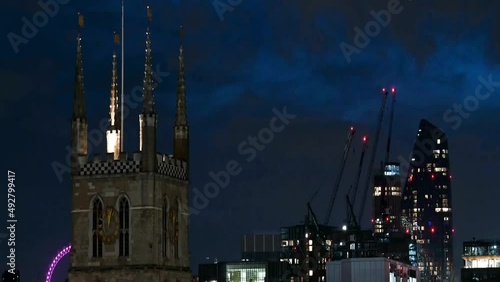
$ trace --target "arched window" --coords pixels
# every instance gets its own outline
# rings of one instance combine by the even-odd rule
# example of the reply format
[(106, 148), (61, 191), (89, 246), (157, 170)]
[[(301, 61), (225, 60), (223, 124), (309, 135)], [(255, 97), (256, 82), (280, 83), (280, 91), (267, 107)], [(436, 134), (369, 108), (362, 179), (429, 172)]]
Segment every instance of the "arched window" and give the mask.
[(167, 257), (168, 255), (168, 223), (169, 217), (168, 208), (168, 201), (166, 195), (164, 198), (163, 196), (162, 211), (162, 253), (163, 257)]
[(129, 257), (129, 219), (130, 221), (129, 212), (129, 200), (124, 196), (120, 199), (119, 206), (120, 227), (119, 250), (119, 257)]
[(178, 198), (176, 202), (175, 213), (174, 226), (175, 230), (174, 232), (175, 236), (175, 240), (174, 247), (175, 248), (174, 253), (176, 259), (178, 259), (180, 256), (179, 257), (180, 239), (179, 241), (180, 235), (179, 237), (180, 230), (179, 226), (180, 216), (180, 206)]
[(101, 218), (103, 210), (103, 204), (99, 197), (95, 197), (92, 203), (92, 220), (91, 218), (92, 224), (92, 257), (102, 257), (102, 241), (99, 235), (99, 227), (101, 223), (102, 225)]

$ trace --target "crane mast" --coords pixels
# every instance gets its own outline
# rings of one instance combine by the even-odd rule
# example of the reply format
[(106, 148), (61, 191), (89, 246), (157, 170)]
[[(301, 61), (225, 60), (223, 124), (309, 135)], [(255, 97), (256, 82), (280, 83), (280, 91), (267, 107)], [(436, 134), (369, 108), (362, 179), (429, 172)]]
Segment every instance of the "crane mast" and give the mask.
[(393, 87), (391, 91), (392, 93), (392, 101), (390, 117), (389, 125), (388, 138), (386, 152), (385, 160), (385, 164), (387, 164), (389, 162), (390, 152), (391, 141), (393, 124), (394, 114), (394, 110), (396, 99), (396, 89), (394, 88)]
[(346, 162), (349, 151), (355, 131), (354, 127), (350, 127), (347, 138), (344, 148), (344, 150), (336, 180), (332, 193), (332, 195), (330, 201), (325, 218), (324, 225), (328, 225), (330, 219), (334, 204), (339, 188)]
[[(347, 207), (347, 221), (349, 226), (353, 225), (353, 220), (356, 220), (355, 217), (353, 209), (354, 209), (355, 204), (357, 196), (357, 192), (361, 175), (364, 158), (367, 146), (367, 140), (368, 142), (367, 136), (363, 136), (362, 142), (363, 142), (361, 154), (357, 172), (355, 179), (354, 185), (351, 185), (351, 186), (346, 196), (348, 206)], [(350, 197), (351, 189), (353, 189), (354, 187), (354, 190), (352, 194), (352, 197)]]
[[(392, 93), (392, 102), (390, 115), (389, 126), (387, 145), (386, 151), (385, 160), (381, 167), (381, 174), (384, 175), (385, 171), (385, 165), (387, 165), (389, 161), (390, 153), (390, 149), (392, 133), (393, 122), (394, 114), (394, 110), (396, 98), (396, 91), (393, 87), (391, 91)], [(384, 181), (381, 188), (381, 193), (380, 202), (381, 200), (382, 221), (386, 226), (387, 224), (386, 218), (389, 212), (387, 210), (387, 201), (386, 201), (388, 185), (388, 181)]]
[(357, 173), (354, 185), (353, 186), (354, 189), (352, 197), (352, 202), (351, 202), (354, 207), (355, 204), (357, 195), (357, 191), (358, 189), (362, 171), (363, 161), (364, 163), (364, 158), (367, 147), (368, 141), (368, 139), (365, 135), (363, 138), (363, 144), (362, 151), (359, 164)]
[(375, 137), (372, 150), (372, 153), (369, 161), (367, 178), (365, 179), (365, 183), (363, 187), (364, 189), (363, 194), (361, 199), (361, 203), (359, 215), (359, 219), (360, 225), (362, 219), (365, 207), (366, 199), (369, 188), (370, 183), (372, 176), (373, 167), (376, 155), (381, 126), (383, 121), (383, 117), (385, 109), (388, 93), (384, 87), (383, 92), (383, 98), (382, 105), (380, 109), (377, 127), (375, 134)]

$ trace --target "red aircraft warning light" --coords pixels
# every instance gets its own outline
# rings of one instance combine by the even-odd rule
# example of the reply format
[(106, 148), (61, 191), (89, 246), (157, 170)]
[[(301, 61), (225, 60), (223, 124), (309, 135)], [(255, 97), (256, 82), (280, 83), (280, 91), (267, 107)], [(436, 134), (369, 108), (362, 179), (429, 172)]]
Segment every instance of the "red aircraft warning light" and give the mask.
[(363, 140), (362, 138), (363, 142), (365, 142), (367, 141), (367, 136), (363, 136)]
[(355, 131), (354, 127), (351, 126), (350, 128), (351, 132), (354, 132)]
[(386, 88), (382, 88), (382, 92), (386, 92)]
[(396, 91), (395, 87), (394, 89), (393, 87), (391, 90), (392, 93), (395, 93)]
[(434, 233), (435, 231), (435, 229), (433, 228), (431, 228), (431, 233)]

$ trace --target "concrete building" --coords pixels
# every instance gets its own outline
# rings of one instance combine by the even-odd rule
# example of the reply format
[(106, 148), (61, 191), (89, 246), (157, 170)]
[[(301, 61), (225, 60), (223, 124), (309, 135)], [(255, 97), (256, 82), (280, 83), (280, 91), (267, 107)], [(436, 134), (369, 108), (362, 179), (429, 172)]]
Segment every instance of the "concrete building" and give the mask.
[(489, 282), (500, 281), (500, 241), (486, 240), (474, 240), (473, 241), (463, 242), (463, 251), (462, 258), (464, 262), (464, 266), (461, 270), (461, 282), (473, 282), (478, 281)]
[(374, 257), (370, 258), (359, 258), (345, 259), (337, 261), (328, 262), (326, 266), (326, 281), (329, 282), (415, 282), (419, 281), (419, 276), (418, 269), (407, 264), (381, 257)]
[(403, 192), (402, 212), (404, 219), (411, 223), (407, 230), (411, 235), (413, 240), (418, 244), (417, 263), (422, 272), (421, 276), (424, 282), (441, 281), (448, 281), (451, 276), (453, 259), (453, 235), (452, 198), (450, 163), (447, 136), (443, 131), (426, 120), (421, 120), (412, 153), (405, 188)]
[(72, 248), (70, 256), (69, 282), (110, 281), (135, 281), (162, 282), (166, 281), (191, 282), (192, 277), (189, 265), (188, 234), (188, 191), (189, 129), (187, 121), (184, 76), (183, 49), (181, 44), (179, 51), (179, 76), (177, 86), (177, 106), (173, 131), (173, 155), (157, 153), (157, 116), (154, 105), (152, 64), (149, 26), (146, 33), (146, 47), (142, 112), (139, 117), (140, 152), (129, 155), (123, 151), (121, 136), (121, 123), (118, 94), (116, 63), (116, 56), (113, 54), (109, 125), (106, 137), (107, 158), (102, 159), (98, 156), (88, 158), (88, 127), (85, 105), (81, 37), (79, 32), (77, 39), (77, 54), (71, 138), (72, 153), (71, 157), (72, 173)]

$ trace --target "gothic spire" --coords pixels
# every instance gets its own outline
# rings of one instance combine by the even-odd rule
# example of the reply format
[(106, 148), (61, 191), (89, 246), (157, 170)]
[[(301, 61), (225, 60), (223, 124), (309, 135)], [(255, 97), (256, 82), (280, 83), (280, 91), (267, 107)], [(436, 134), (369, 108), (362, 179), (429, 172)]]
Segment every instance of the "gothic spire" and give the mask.
[(153, 80), (152, 72), (151, 51), (151, 47), (150, 32), (149, 23), (151, 20), (151, 11), (149, 6), (147, 6), (148, 16), (148, 25), (146, 33), (146, 53), (145, 64), (144, 79), (144, 83), (143, 106), (143, 113), (154, 113)]
[(85, 103), (84, 94), (83, 71), (82, 54), (81, 39), (80, 28), (83, 27), (83, 16), (78, 12), (79, 29), (78, 27), (77, 43), (76, 66), (75, 73), (74, 96), (74, 103), (73, 118), (81, 118), (85, 119), (86, 115), (85, 114)]
[[(112, 80), (111, 85), (110, 108), (110, 122), (109, 127), (110, 125), (110, 130), (120, 130), (121, 126), (120, 121), (119, 107), (118, 88), (118, 75), (117, 68), (116, 49), (113, 53), (112, 68)], [(119, 36), (115, 31), (114, 38), (115, 44), (119, 44)]]
[(188, 125), (187, 118), (186, 99), (186, 95), (184, 75), (183, 49), (183, 43), (184, 31), (182, 25), (180, 28), (180, 33), (181, 41), (180, 39), (179, 58), (179, 73), (177, 87), (177, 98), (176, 115), (175, 126), (184, 126)]

